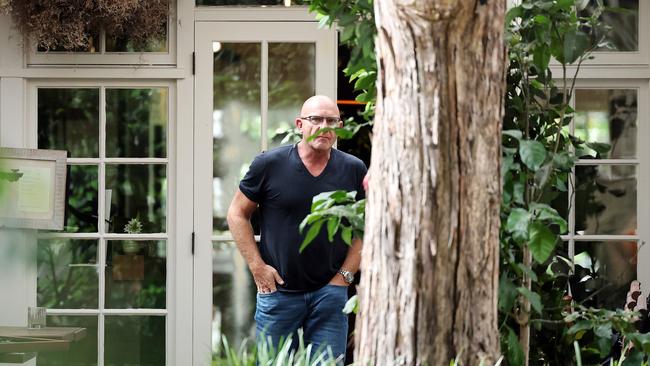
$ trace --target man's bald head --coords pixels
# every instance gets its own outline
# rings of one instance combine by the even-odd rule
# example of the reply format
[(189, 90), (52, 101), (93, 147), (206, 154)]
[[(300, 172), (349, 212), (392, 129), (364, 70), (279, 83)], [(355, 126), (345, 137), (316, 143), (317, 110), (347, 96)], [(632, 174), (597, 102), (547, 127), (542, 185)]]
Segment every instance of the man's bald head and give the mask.
[(328, 110), (332, 113), (336, 114), (337, 117), (340, 113), (337, 104), (333, 100), (328, 97), (324, 95), (316, 95), (307, 99), (303, 104), (301, 111), (301, 116), (307, 116), (312, 115), (314, 110)]

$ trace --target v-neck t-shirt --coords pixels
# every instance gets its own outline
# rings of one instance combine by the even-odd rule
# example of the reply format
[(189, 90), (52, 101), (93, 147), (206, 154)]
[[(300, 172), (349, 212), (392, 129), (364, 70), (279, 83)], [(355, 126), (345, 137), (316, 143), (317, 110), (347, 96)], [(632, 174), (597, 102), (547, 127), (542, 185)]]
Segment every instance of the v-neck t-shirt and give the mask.
[(299, 231), (299, 225), (310, 212), (313, 197), (323, 192), (341, 190), (357, 192), (357, 200), (365, 197), (362, 182), (367, 170), (364, 163), (360, 159), (336, 149), (331, 150), (329, 161), (324, 169), (318, 176), (314, 176), (309, 172), (299, 156), (296, 145), (287, 145), (259, 154), (252, 163), (247, 173), (238, 186), (240, 191), (249, 199), (257, 203), (260, 221), (261, 238), (259, 248), (263, 261), (278, 271), (285, 284), (278, 286), (278, 290), (285, 292), (303, 292), (316, 290), (327, 284), (341, 267), (347, 254), (348, 248), (338, 232), (333, 242), (328, 241), (326, 225), (322, 226), (319, 235), (300, 253), (299, 249), (309, 228), (305, 228), (302, 235)]

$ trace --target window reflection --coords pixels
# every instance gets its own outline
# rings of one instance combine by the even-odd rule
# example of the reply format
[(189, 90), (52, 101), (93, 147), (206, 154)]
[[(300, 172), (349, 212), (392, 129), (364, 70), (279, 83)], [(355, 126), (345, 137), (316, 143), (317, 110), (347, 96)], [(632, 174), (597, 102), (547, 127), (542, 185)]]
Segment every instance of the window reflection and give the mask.
[[(269, 43), (269, 82), (268, 124), (267, 133), (270, 147), (280, 146), (287, 131), (295, 129), (294, 121), (299, 114), (303, 102), (309, 97), (315, 94), (315, 43)], [(287, 143), (296, 142), (295, 138)]]
[(637, 186), (636, 167), (632, 165), (602, 165), (600, 166), (579, 166), (575, 167), (576, 177), (575, 213), (576, 219), (576, 234), (580, 235), (587, 234), (631, 235), (636, 234), (637, 220)]
[(52, 149), (67, 150), (71, 158), (90, 158), (99, 156), (99, 89), (38, 88), (38, 147), (42, 149)]
[[(106, 165), (106, 206), (111, 208), (107, 213), (109, 232), (125, 233), (129, 232), (133, 234), (165, 232), (166, 228), (166, 202), (167, 194), (166, 165), (158, 164), (151, 164), (147, 165)], [(126, 225), (130, 222), (140, 224), (132, 226), (137, 229), (128, 230)]]
[(165, 308), (166, 300), (166, 241), (137, 241), (132, 240), (128, 241), (107, 241), (106, 274), (106, 308)]
[[(576, 111), (575, 122), (575, 136), (589, 142), (596, 142), (610, 144), (611, 150), (600, 157), (615, 159), (636, 157), (637, 127), (637, 91), (628, 89), (576, 89), (575, 94), (575, 107)], [(595, 155), (593, 151), (590, 153)]]
[(219, 242), (213, 244), (213, 310), (212, 331), (213, 351), (218, 352), (221, 342), (222, 336), (226, 337), (232, 346), (238, 347), (245, 338), (254, 339), (255, 333), (254, 317), (256, 296), (256, 287), (245, 261), (241, 256), (233, 242)]
[(616, 309), (622, 309), (626, 301), (626, 295), (629, 290), (630, 283), (637, 278), (637, 261), (638, 247), (636, 241), (622, 241), (588, 242), (576, 241), (575, 246), (576, 259), (575, 274), (575, 279), (572, 284), (573, 295), (577, 301), (588, 301), (583, 305), (601, 308)]
[(218, 47), (214, 47), (214, 69), (213, 84), (214, 88), (213, 135), (213, 228), (214, 234), (222, 234), (228, 231), (226, 219), (227, 210), (240, 180), (246, 172), (253, 159), (261, 150), (261, 110), (260, 106), (261, 68), (261, 43), (218, 43)]
[(106, 157), (166, 157), (166, 143), (168, 112), (168, 92), (166, 88), (149, 88), (145, 89), (106, 89)]
[(159, 35), (149, 38), (145, 41), (141, 42), (135, 42), (126, 35), (118, 36), (113, 36), (108, 30), (106, 37), (106, 52), (167, 52), (168, 50), (167, 21), (163, 25)]
[(50, 308), (89, 309), (98, 307), (97, 241), (93, 240), (51, 239), (38, 240), (37, 260), (38, 266), (37, 295), (37, 305)]
[(98, 316), (50, 316), (46, 319), (48, 327), (76, 327), (85, 328), (86, 332), (84, 338), (78, 341), (72, 342), (69, 350), (65, 351), (39, 352), (36, 359), (36, 366), (92, 366), (97, 365), (98, 355)]
[[(623, 52), (638, 51), (638, 38), (639, 34), (638, 30), (639, 22), (639, 0), (598, 0), (606, 7), (615, 8), (610, 10), (606, 9), (599, 18), (611, 29), (605, 34), (596, 33), (593, 38), (598, 41), (604, 34), (606, 40), (611, 44), (611, 48), (601, 47), (598, 51), (616, 51)], [(597, 0), (590, 0), (584, 11), (580, 11), (580, 16), (587, 17), (592, 16), (597, 8)]]
[(105, 316), (105, 366), (112, 366), (134, 365), (143, 366), (156, 366), (165, 365), (166, 354), (165, 339), (166, 318), (162, 316)]
[(68, 165), (67, 190), (67, 194), (64, 231), (68, 232), (98, 232), (98, 167), (94, 165)]

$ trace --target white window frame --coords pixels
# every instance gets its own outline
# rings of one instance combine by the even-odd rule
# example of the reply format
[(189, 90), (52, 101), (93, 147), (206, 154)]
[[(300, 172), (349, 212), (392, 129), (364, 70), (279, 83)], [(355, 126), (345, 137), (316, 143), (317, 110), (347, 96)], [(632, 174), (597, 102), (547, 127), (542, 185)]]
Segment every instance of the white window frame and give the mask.
[[(628, 79), (589, 79), (583, 78), (576, 81), (575, 89), (633, 89), (637, 91), (637, 154), (635, 159), (603, 159), (599, 160), (581, 159), (577, 161), (576, 166), (619, 165), (631, 165), (636, 166), (637, 182), (637, 235), (575, 235), (575, 196), (574, 192), (575, 178), (575, 168), (572, 169), (568, 193), (569, 199), (569, 234), (560, 236), (568, 245), (569, 259), (573, 259), (575, 248), (583, 242), (592, 241), (637, 241), (638, 245), (637, 260), (637, 278), (646, 289), (650, 287), (650, 260), (650, 248), (644, 244), (648, 242), (650, 237), (650, 227), (646, 224), (650, 218), (650, 146), (644, 143), (644, 136), (650, 136), (650, 80)], [(572, 132), (574, 122), (572, 121), (570, 125)], [(571, 103), (575, 106), (574, 99)]]
[[(260, 42), (262, 46), (261, 75), (261, 101), (262, 130), (266, 127), (268, 94), (267, 86), (268, 64), (268, 42), (316, 42), (316, 76), (315, 85), (316, 93), (330, 96), (335, 100), (337, 87), (337, 55), (338, 45), (336, 29), (320, 29), (313, 14), (309, 14), (305, 7), (289, 8), (248, 8), (244, 9), (206, 8), (200, 7), (195, 10), (195, 41), (196, 63), (195, 88), (194, 171), (194, 189), (195, 195), (194, 206), (195, 228), (197, 244), (194, 265), (194, 365), (209, 365), (212, 352), (211, 328), (212, 320), (212, 254), (213, 242), (232, 242), (230, 235), (213, 236), (212, 225), (212, 173), (213, 135), (212, 131), (213, 93), (212, 89), (213, 61), (212, 42)], [(275, 21), (260, 21), (269, 18)], [(221, 20), (217, 23), (210, 20)], [(267, 146), (262, 141), (262, 147)]]
[(638, 25), (638, 51), (621, 52), (611, 51), (592, 53), (596, 57), (592, 60), (586, 60), (583, 65), (619, 66), (621, 65), (636, 66), (644, 66), (646, 67), (650, 65), (650, 22), (647, 21), (650, 19), (650, 3), (646, 0), (639, 0)]
[[(176, 188), (176, 140), (174, 136), (177, 129), (176, 116), (176, 96), (175, 83), (171, 81), (149, 80), (131, 81), (79, 80), (29, 80), (27, 84), (27, 94), (26, 103), (28, 112), (25, 130), (25, 147), (37, 148), (37, 97), (39, 88), (59, 88), (63, 89), (86, 88), (96, 88), (100, 90), (99, 113), (100, 134), (99, 138), (100, 156), (96, 158), (68, 158), (68, 164), (86, 164), (98, 166), (98, 233), (41, 233), (38, 238), (56, 238), (89, 239), (98, 240), (97, 268), (105, 268), (98, 274), (98, 309), (47, 309), (47, 315), (74, 315), (98, 316), (98, 366), (104, 366), (105, 325), (104, 315), (119, 316), (139, 315), (156, 316), (164, 316), (166, 320), (166, 365), (173, 365), (177, 346), (176, 333), (176, 317), (179, 311), (192, 307), (182, 305), (184, 299), (177, 299), (177, 269), (176, 220), (175, 214), (180, 199), (187, 199)], [(148, 163), (164, 163), (167, 167), (167, 194), (166, 233), (130, 234), (106, 233), (104, 225), (104, 201), (105, 179), (103, 163), (137, 164)], [(168, 92), (168, 122), (166, 134), (167, 153), (165, 158), (105, 158), (104, 153), (106, 118), (105, 92), (106, 88), (166, 88)], [(104, 309), (105, 290), (106, 240), (126, 240), (124, 239), (157, 240), (164, 240), (166, 244), (166, 307), (162, 309)]]
[[(177, 36), (176, 38), (178, 23), (176, 0), (170, 0), (169, 11), (167, 22), (167, 51), (163, 52), (105, 52), (105, 31), (100, 29), (99, 46), (99, 51), (94, 53), (86, 52), (37, 52), (36, 42), (25, 39), (24, 42), (25, 61), (27, 67), (38, 67), (64, 65), (86, 66), (101, 65), (109, 65), (113, 67), (121, 65), (126, 66), (176, 66)], [(178, 0), (180, 2), (188, 0)]]

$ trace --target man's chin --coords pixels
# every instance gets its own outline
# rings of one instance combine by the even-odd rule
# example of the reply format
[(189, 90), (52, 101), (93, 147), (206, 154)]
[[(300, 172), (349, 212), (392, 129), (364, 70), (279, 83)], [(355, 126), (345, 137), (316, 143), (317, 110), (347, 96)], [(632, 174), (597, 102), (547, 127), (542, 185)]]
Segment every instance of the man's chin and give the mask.
[(317, 138), (312, 141), (311, 141), (310, 145), (314, 150), (318, 150), (323, 151), (331, 149), (333, 144), (331, 143), (329, 139), (320, 137), (317, 137)]

